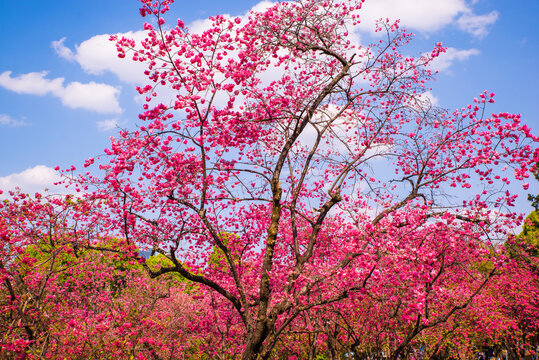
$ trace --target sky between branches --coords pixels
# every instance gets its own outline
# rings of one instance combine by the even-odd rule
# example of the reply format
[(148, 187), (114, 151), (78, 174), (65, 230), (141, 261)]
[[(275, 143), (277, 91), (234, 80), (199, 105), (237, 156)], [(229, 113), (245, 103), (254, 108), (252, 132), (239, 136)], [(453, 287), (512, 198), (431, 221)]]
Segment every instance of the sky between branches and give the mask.
[[(144, 81), (143, 66), (117, 58), (114, 45), (108, 41), (110, 34), (127, 33), (140, 38), (143, 20), (138, 13), (139, 3), (135, 0), (52, 1), (30, 0), (23, 2), (0, 1), (0, 31), (4, 34), (0, 62), (0, 189), (7, 190), (17, 186), (30, 193), (41, 190), (59, 178), (53, 167), (81, 166), (86, 158), (100, 155), (119, 128), (132, 128), (141, 122), (136, 116), (141, 110), (141, 101), (134, 87)], [(374, 21), (381, 17), (400, 18), (402, 26), (416, 34), (414, 41), (406, 50), (412, 55), (431, 50), (435, 42), (441, 41), (449, 49), (437, 62), (438, 80), (432, 84), (431, 98), (439, 106), (452, 109), (466, 105), (483, 90), (496, 93), (496, 104), (490, 108), (491, 112), (509, 112), (522, 114), (523, 120), (537, 133), (539, 123), (537, 102), (539, 75), (537, 60), (539, 56), (539, 29), (535, 17), (539, 10), (539, 2), (532, 0), (512, 2), (496, 0), (367, 0), (362, 12), (363, 18), (358, 34), (361, 43), (367, 44), (374, 39)], [(179, 17), (194, 31), (202, 26), (205, 18), (219, 13), (241, 16), (254, 7), (263, 7), (264, 3), (252, 0), (229, 1), (207, 0), (203, 2), (177, 0), (167, 18)], [(525, 190), (517, 210), (526, 213), (532, 210), (525, 198)], [(532, 179), (530, 190), (536, 185)]]

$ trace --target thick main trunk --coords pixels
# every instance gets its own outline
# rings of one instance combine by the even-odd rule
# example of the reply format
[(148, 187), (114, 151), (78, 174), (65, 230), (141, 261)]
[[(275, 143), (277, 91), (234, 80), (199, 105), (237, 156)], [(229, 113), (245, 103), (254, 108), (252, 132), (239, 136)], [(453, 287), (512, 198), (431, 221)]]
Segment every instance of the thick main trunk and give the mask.
[(254, 331), (250, 334), (248, 334), (247, 342), (246, 346), (242, 355), (242, 360), (259, 360), (264, 358), (262, 353), (263, 349), (263, 344), (266, 339), (268, 335), (268, 330), (266, 322), (258, 322), (256, 326)]

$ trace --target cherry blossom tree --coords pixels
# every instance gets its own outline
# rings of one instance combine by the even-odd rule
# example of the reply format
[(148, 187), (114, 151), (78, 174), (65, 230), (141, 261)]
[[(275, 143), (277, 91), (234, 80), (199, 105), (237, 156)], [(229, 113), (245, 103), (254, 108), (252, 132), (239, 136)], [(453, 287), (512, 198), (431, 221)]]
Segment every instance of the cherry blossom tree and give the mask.
[[(403, 297), (392, 299), (399, 315), (416, 323), (398, 338), (403, 342), (392, 350), (395, 358), (406, 344), (431, 324), (446, 322), (457, 310), (465, 308), (487, 283), (500, 261), (494, 252), (493, 271), (475, 276), (455, 275), (445, 280), (446, 270), (460, 263), (456, 253), (481, 259), (484, 242), (493, 242), (522, 219), (509, 210), (516, 197), (505, 190), (510, 171), (517, 181), (528, 177), (532, 164), (539, 159), (535, 137), (517, 114), (487, 114), (495, 94), (482, 93), (469, 105), (452, 113), (432, 107), (424, 94), (434, 73), (428, 64), (445, 50), (440, 43), (430, 52), (414, 57), (405, 55), (406, 45), (413, 37), (397, 23), (380, 22), (377, 31), (382, 34), (378, 43), (367, 45), (357, 43), (353, 28), (361, 21), (361, 1), (328, 1), (308, 0), (278, 3), (242, 18), (212, 17), (200, 33), (191, 33), (180, 20), (168, 26), (164, 17), (172, 1), (142, 1), (141, 15), (153, 19), (144, 25), (148, 37), (138, 45), (131, 39), (114, 37), (120, 56), (147, 63), (148, 85), (137, 88), (146, 98), (139, 128), (122, 132), (112, 142), (105, 159), (98, 161), (105, 175), (100, 179), (88, 175), (82, 180), (98, 187), (91, 197), (107, 214), (100, 229), (139, 247), (169, 258), (169, 264), (156, 270), (145, 267), (152, 278), (173, 272), (207, 289), (217, 301), (229, 304), (214, 315), (242, 327), (242, 359), (269, 358), (278, 340), (300, 315), (312, 309), (340, 305), (354, 294), (387, 284), (387, 293), (404, 291)], [(446, 281), (457, 283), (454, 295), (442, 295)], [(219, 258), (218, 266), (209, 266), (209, 255)], [(470, 189), (481, 181), (481, 191)]]
[(61, 273), (70, 268), (73, 250), (70, 244), (71, 232), (64, 225), (68, 218), (69, 208), (68, 202), (58, 199), (53, 199), (49, 202), (42, 198), (40, 194), (36, 194), (34, 199), (24, 194), (15, 193), (10, 201), (5, 200), (0, 206), (0, 234), (2, 241), (0, 256), (1, 293), (0, 306), (2, 316), (0, 324), (3, 335), (0, 347), (0, 354), (7, 359), (9, 354), (33, 354), (46, 353), (50, 343), (50, 327), (53, 322), (50, 309), (45, 305), (56, 296), (62, 294), (63, 287), (59, 283), (69, 283), (68, 276)]
[[(172, 356), (177, 353), (197, 356), (208, 350), (197, 344), (214, 336), (202, 326), (207, 317), (193, 310), (202, 301), (194, 299), (196, 291), (179, 277), (171, 275), (159, 280), (150, 280), (142, 267), (128, 255), (133, 250), (120, 239), (107, 239), (99, 237), (92, 225), (82, 220), (88, 211), (88, 203), (73, 198), (45, 197), (39, 194), (31, 197), (19, 193), (0, 204), (0, 234), (2, 241), (0, 252), (0, 358), (5, 359), (70, 359), (93, 358), (148, 359)], [(164, 261), (157, 257), (147, 259), (147, 266), (154, 269)], [(188, 335), (193, 328), (197, 328), (197, 336)]]

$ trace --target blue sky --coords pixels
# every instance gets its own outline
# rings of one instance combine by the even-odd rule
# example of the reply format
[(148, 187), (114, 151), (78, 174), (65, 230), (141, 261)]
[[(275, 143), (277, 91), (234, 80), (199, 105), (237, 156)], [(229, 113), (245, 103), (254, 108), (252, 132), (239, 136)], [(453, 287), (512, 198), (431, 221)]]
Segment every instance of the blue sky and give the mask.
[[(143, 21), (138, 12), (139, 2), (135, 0), (50, 1), (28, 0), (21, 2), (0, 0), (0, 31), (3, 35), (2, 52), (0, 59), (0, 189), (7, 190), (17, 185), (29, 192), (36, 191), (58, 178), (53, 169), (57, 165), (64, 168), (74, 165), (80, 168), (86, 158), (101, 155), (119, 126), (131, 128), (138, 122), (137, 115), (141, 109), (134, 88), (141, 78), (141, 71), (127, 60), (120, 62), (107, 39), (109, 34), (141, 31)], [(372, 20), (381, 17), (399, 17), (404, 26), (417, 35), (408, 51), (413, 54), (430, 50), (435, 42), (441, 41), (450, 49), (438, 63), (439, 73), (431, 91), (437, 105), (451, 109), (464, 106), (485, 89), (496, 93), (496, 102), (489, 111), (521, 113), (524, 120), (537, 134), (539, 126), (538, 90), (539, 27), (535, 16), (539, 13), (539, 0), (504, 1), (498, 0), (367, 0), (364, 10), (364, 23), (359, 36), (365, 41), (372, 39)], [(180, 17), (187, 25), (218, 13), (243, 15), (259, 1), (177, 1), (168, 17)], [(523, 213), (531, 210), (526, 201), (521, 201), (519, 207)]]

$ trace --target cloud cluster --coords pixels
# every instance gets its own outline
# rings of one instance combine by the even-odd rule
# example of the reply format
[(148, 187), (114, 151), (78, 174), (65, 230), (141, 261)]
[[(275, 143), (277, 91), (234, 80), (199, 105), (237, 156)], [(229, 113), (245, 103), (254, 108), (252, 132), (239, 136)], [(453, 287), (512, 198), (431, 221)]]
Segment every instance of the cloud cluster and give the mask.
[(46, 189), (48, 189), (52, 192), (57, 193), (65, 193), (65, 188), (58, 186), (54, 186), (53, 184), (62, 180), (58, 172), (51, 168), (44, 165), (38, 165), (20, 172), (8, 175), (9, 176), (0, 177), (0, 189), (3, 193), (0, 198), (8, 198), (8, 191), (14, 191), (17, 187), (24, 193), (33, 194), (36, 192), (42, 192)]
[(493, 11), (485, 15), (476, 15), (470, 5), (464, 0), (378, 0), (366, 2), (360, 12), (361, 23), (359, 26), (362, 31), (374, 31), (375, 22), (379, 19), (384, 19), (388, 18), (392, 20), (400, 19), (402, 25), (407, 28), (420, 31), (426, 33), (434, 32), (452, 24), (456, 25), (459, 29), (467, 32), (477, 37), (484, 37), (488, 32), (488, 27), (494, 23), (498, 17), (498, 13)]
[(495, 23), (498, 18), (498, 11), (493, 11), (488, 14), (482, 15), (475, 15), (472, 13), (465, 13), (456, 21), (460, 29), (470, 33), (477, 37), (481, 38), (487, 35), (488, 33), (487, 27)]
[[(78, 45), (72, 50), (64, 45), (65, 37), (57, 41), (54, 41), (50, 44), (57, 54), (64, 59), (78, 63), (85, 72), (92, 75), (100, 75), (106, 72), (114, 73), (121, 81), (130, 84), (143, 84), (147, 79), (143, 72), (146, 68), (146, 64), (138, 62), (132, 61), (128, 58), (118, 58), (115, 44), (109, 40), (110, 35), (106, 34), (94, 36)], [(116, 34), (120, 37), (124, 36), (133, 39), (138, 43), (145, 38), (146, 34), (143, 30), (135, 32), (129, 32), (121, 34)]]
[(438, 30), (450, 24), (458, 14), (464, 12), (467, 8), (464, 0), (440, 0), (436, 1), (428, 0), (378, 0), (365, 2), (360, 14), (360, 29), (366, 31), (374, 31), (376, 21), (381, 18), (385, 19), (388, 18), (392, 20), (400, 19), (402, 25), (406, 27), (426, 32), (430, 32)]
[(86, 83), (74, 82), (64, 85), (64, 78), (58, 78), (50, 79), (46, 78), (48, 72), (44, 71), (40, 72), (33, 72), (12, 77), (12, 71), (6, 71), (0, 74), (0, 86), (8, 90), (21, 94), (26, 94), (43, 96), (49, 94), (59, 98), (64, 106), (75, 109), (83, 109), (100, 113), (122, 113), (118, 100), (120, 93), (120, 89), (106, 84), (93, 82)]

